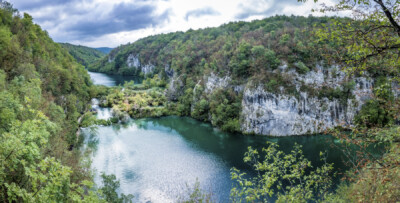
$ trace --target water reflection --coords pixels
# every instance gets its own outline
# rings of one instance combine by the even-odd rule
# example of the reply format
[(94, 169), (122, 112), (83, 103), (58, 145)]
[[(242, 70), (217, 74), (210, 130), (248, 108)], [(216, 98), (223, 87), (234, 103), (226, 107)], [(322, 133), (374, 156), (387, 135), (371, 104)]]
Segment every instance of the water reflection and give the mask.
[(141, 84), (143, 79), (137, 76), (128, 76), (114, 75), (110, 75), (102, 73), (92, 72), (88, 71), (89, 74), (95, 85), (102, 85), (110, 87), (114, 86), (123, 85), (125, 81), (129, 82), (130, 81), (134, 81), (135, 84)]
[[(98, 149), (93, 151), (93, 161), (92, 166), (100, 172), (113, 173), (121, 180), (121, 190), (125, 193), (131, 193), (135, 195), (138, 201), (143, 202), (151, 200), (153, 202), (166, 202), (175, 200), (186, 187), (186, 184), (193, 185), (198, 177), (201, 182), (203, 189), (213, 191), (222, 191), (227, 196), (230, 187), (229, 180), (229, 169), (220, 158), (214, 155), (203, 151), (193, 149), (190, 143), (186, 142), (176, 131), (161, 126), (155, 125), (150, 121), (141, 120), (137, 121), (132, 121), (126, 125), (98, 126), (98, 140), (87, 134), (86, 139), (87, 146), (93, 146)], [(99, 182), (98, 174), (94, 181)]]
[[(319, 156), (319, 151), (328, 151), (327, 162), (334, 163), (335, 171), (339, 172), (348, 169), (343, 161), (344, 157), (339, 145), (333, 137), (324, 135), (312, 136), (269, 137), (261, 136), (247, 136), (239, 134), (231, 134), (223, 132), (206, 123), (200, 122), (190, 118), (172, 117), (152, 118), (131, 120), (127, 123), (108, 126), (98, 126), (96, 136), (87, 129), (82, 129), (85, 137), (85, 146), (92, 149), (93, 157), (92, 167), (97, 170), (95, 181), (98, 185), (101, 181), (99, 177), (100, 171), (109, 174), (114, 174), (121, 182), (121, 192), (135, 195), (135, 201), (142, 202), (173, 202), (187, 190), (187, 185), (193, 186), (198, 177), (202, 189), (213, 194), (214, 201), (221, 202), (228, 202), (232, 183), (230, 179), (230, 168), (235, 167), (250, 175), (254, 175), (249, 171), (249, 166), (243, 163), (243, 156), (249, 146), (260, 150), (267, 141), (278, 143), (281, 150), (288, 152), (292, 149), (295, 143), (302, 145), (305, 157), (311, 161), (315, 168), (323, 164)], [(118, 85), (135, 78), (126, 78), (98, 73), (89, 73), (96, 84), (111, 86)], [(98, 118), (107, 119), (112, 115), (110, 109), (98, 107), (95, 99), (93, 107), (98, 110)]]
[[(335, 142), (331, 136), (309, 136), (281, 137), (247, 136), (222, 132), (208, 124), (202, 123), (190, 118), (171, 117), (130, 120), (128, 123), (109, 126), (98, 126), (98, 137), (88, 134), (85, 141), (89, 147), (93, 147), (93, 167), (99, 172), (114, 173), (121, 182), (121, 192), (135, 195), (136, 201), (145, 202), (150, 200), (154, 202), (168, 202), (173, 201), (185, 191), (188, 185), (194, 185), (197, 177), (201, 184), (201, 188), (214, 194), (214, 200), (225, 202), (229, 200), (229, 194), (232, 183), (230, 179), (230, 168), (234, 167), (248, 172), (249, 166), (243, 163), (243, 155), (249, 145), (259, 149), (265, 146), (266, 141), (277, 142), (286, 153), (291, 150), (296, 142), (302, 145), (305, 156), (316, 166), (322, 165), (319, 159), (319, 151), (328, 150), (328, 162), (335, 163), (336, 169), (345, 168), (342, 162), (342, 153), (336, 148), (328, 147)], [(100, 183), (98, 173), (95, 181)]]
[(87, 129), (85, 130), (86, 140), (86, 145), (90, 150), (91, 148), (91, 151), (95, 153), (97, 151), (99, 143), (99, 138), (98, 140), (97, 132), (95, 133), (89, 132), (89, 130)]

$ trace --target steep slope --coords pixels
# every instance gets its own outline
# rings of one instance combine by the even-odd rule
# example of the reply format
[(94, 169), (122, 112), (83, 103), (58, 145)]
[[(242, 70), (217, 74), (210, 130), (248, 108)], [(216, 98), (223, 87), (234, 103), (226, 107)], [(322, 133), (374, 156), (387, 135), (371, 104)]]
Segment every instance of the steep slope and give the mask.
[[(142, 39), (134, 43), (121, 46), (111, 51), (105, 58), (89, 66), (89, 70), (115, 74), (140, 75), (144, 77), (150, 77), (155, 74), (169, 83), (167, 95), (178, 115), (188, 115), (201, 120), (208, 121), (224, 130), (278, 136), (317, 133), (339, 125), (351, 125), (353, 119), (364, 103), (373, 96), (374, 78), (348, 77), (341, 69), (340, 65), (327, 60), (325, 56), (342, 51), (335, 43), (323, 44), (314, 35), (313, 30), (331, 22), (332, 18), (318, 17), (276, 16), (267, 19), (248, 22), (229, 23), (218, 27), (152, 36)], [(350, 19), (337, 19), (346, 22)]]
[(81, 113), (84, 112), (91, 97), (92, 87), (90, 78), (83, 66), (79, 65), (69, 53), (58, 44), (53, 42), (46, 32), (32, 22), (32, 17), (27, 14), (20, 15), (8, 2), (0, 2), (0, 161), (0, 202), (63, 202), (98, 201), (98, 196), (91, 191), (85, 192), (91, 185), (91, 176), (86, 165), (81, 162), (81, 152), (75, 147), (78, 142), (76, 134), (79, 125), (77, 120)]
[(68, 50), (68, 51), (78, 62), (86, 67), (90, 64), (94, 63), (95, 62), (101, 58), (105, 56), (106, 53), (103, 52), (94, 48), (87, 47), (79, 45), (75, 45), (67, 43), (60, 43), (62, 47)]

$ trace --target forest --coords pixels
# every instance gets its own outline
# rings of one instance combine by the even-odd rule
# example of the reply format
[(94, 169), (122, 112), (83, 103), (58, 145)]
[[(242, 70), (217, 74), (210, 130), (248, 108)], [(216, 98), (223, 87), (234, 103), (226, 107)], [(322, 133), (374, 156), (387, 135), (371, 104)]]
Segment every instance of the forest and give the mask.
[[(343, 145), (352, 168), (344, 174), (340, 184), (334, 188), (332, 181), (332, 164), (326, 163), (320, 167), (313, 168), (310, 161), (303, 157), (301, 147), (296, 145), (289, 154), (284, 154), (276, 143), (270, 143), (260, 152), (250, 146), (244, 157), (243, 161), (251, 165), (259, 175), (249, 180), (241, 170), (231, 168), (231, 177), (235, 184), (231, 191), (231, 202), (264, 202), (273, 195), (277, 202), (400, 202), (400, 129), (398, 125), (399, 105), (396, 88), (399, 81), (399, 56), (400, 28), (398, 24), (398, 0), (392, 18), (388, 9), (365, 14), (365, 19), (330, 17), (275, 16), (249, 22), (231, 22), (218, 27), (150, 36), (115, 48), (107, 55), (95, 49), (63, 43), (55, 43), (39, 25), (33, 23), (32, 16), (26, 13), (22, 14), (9, 3), (0, 2), (0, 201), (7, 202), (130, 202), (133, 196), (118, 193), (119, 182), (114, 175), (102, 174), (103, 187), (99, 188), (94, 184), (89, 155), (82, 152), (83, 138), (79, 133), (81, 128), (96, 125), (111, 125), (127, 118), (143, 118), (173, 115), (189, 116), (198, 120), (208, 122), (224, 131), (241, 133), (243, 92), (232, 88), (218, 88), (212, 91), (207, 90), (204, 80), (205, 76), (224, 78), (229, 77), (233, 85), (249, 87), (260, 85), (267, 92), (300, 98), (303, 91), (312, 97), (337, 102), (345, 106), (355, 100), (355, 95), (351, 94), (356, 85), (354, 77), (368, 77), (373, 81), (372, 96), (358, 111), (351, 126), (333, 128), (323, 132), (337, 137)], [(320, 64), (326, 74), (338, 75), (341, 71), (349, 75), (344, 82), (333, 87), (325, 84), (319, 87), (297, 81), (283, 73), (282, 66), (300, 78), (317, 69)], [(143, 84), (126, 83), (122, 86), (112, 88), (93, 85), (87, 70), (109, 74), (132, 75), (143, 78)], [(115, 117), (110, 120), (97, 120), (91, 111), (91, 98), (100, 98), (102, 107), (111, 107)], [(184, 202), (209, 202), (208, 195), (197, 189)], [(321, 12), (351, 9), (347, 1), (342, 1), (335, 7), (324, 7)], [(383, 146), (385, 152), (379, 156), (371, 155), (367, 149), (372, 145)], [(360, 1), (356, 5), (367, 6), (369, 1)], [(321, 161), (327, 155), (321, 152)], [(375, 0), (380, 5), (385, 5), (379, 0)]]
[(97, 60), (105, 56), (105, 53), (99, 50), (83, 46), (79, 45), (80, 46), (76, 46), (68, 43), (60, 43), (62, 47), (68, 50), (69, 54), (75, 58), (78, 63), (83, 65), (86, 67), (90, 64), (94, 63)]
[[(307, 177), (297, 176), (294, 171), (286, 175), (274, 172), (280, 168), (301, 167), (300, 163), (307, 164), (307, 160), (296, 158), (301, 150), (285, 157), (276, 150), (277, 146), (273, 145), (265, 149), (265, 159), (260, 152), (250, 148), (243, 159), (253, 165), (255, 170), (269, 175), (255, 180), (244, 179), (239, 171), (232, 171), (232, 178), (238, 181), (237, 187), (232, 192), (233, 200), (240, 202), (264, 201), (267, 194), (277, 192), (271, 189), (285, 182), (303, 183), (297, 188), (282, 188), (279, 199), (285, 202), (295, 200), (302, 201), (353, 202), (360, 201), (375, 202), (398, 201), (399, 181), (398, 152), (399, 128), (397, 124), (398, 110), (397, 86), (398, 78), (398, 36), (395, 23), (385, 16), (385, 10), (379, 8), (371, 12), (365, 11), (363, 19), (332, 17), (324, 17), (276, 16), (249, 22), (233, 22), (214, 28), (209, 28), (151, 36), (116, 48), (109, 55), (89, 66), (89, 70), (112, 74), (132, 75), (164, 81), (168, 89), (178, 88), (177, 92), (166, 94), (168, 101), (163, 104), (166, 108), (144, 116), (158, 116), (171, 115), (190, 116), (199, 120), (209, 122), (225, 131), (240, 132), (242, 94), (232, 88), (218, 89), (210, 93), (206, 91), (203, 77), (214, 74), (221, 78), (228, 76), (232, 79), (230, 83), (248, 86), (262, 84), (264, 89), (269, 92), (299, 97), (301, 91), (315, 97), (338, 101), (343, 104), (355, 100), (354, 89), (356, 84), (352, 78), (367, 77), (373, 79), (372, 96), (362, 107), (355, 117), (353, 127), (331, 129), (325, 133), (333, 134), (349, 146), (359, 146), (359, 151), (354, 154), (348, 152), (353, 162), (353, 168), (347, 175), (335, 194), (329, 192), (330, 181), (322, 177), (331, 170), (329, 164), (317, 169)], [(298, 90), (293, 79), (282, 74), (280, 67), (284, 66), (302, 76), (316, 69), (319, 63), (328, 72), (345, 71), (349, 79), (335, 87), (325, 86), (320, 87), (304, 84)], [(134, 101), (130, 92), (112, 93), (107, 97), (107, 104), (120, 112), (124, 111), (131, 115), (142, 115), (125, 103), (117, 102), (123, 100)], [(379, 143), (387, 146), (386, 153), (378, 158), (370, 155), (365, 149), (373, 143)], [(335, 6), (322, 8), (321, 12), (350, 10), (360, 8), (350, 6), (350, 2), (342, 1)], [(264, 182), (275, 176), (288, 178), (284, 181), (269, 185)], [(143, 105), (152, 107), (152, 99), (140, 98), (151, 102)], [(360, 7), (369, 5), (368, 2), (358, 2)], [(277, 164), (270, 168), (265, 165), (272, 162)], [(393, 15), (399, 12), (394, 8)], [(288, 161), (279, 162), (280, 158)]]
[[(90, 160), (81, 154), (80, 147), (83, 141), (77, 132), (80, 127), (80, 117), (89, 107), (90, 99), (96, 96), (96, 89), (83, 65), (79, 64), (60, 44), (53, 42), (46, 31), (42, 30), (40, 26), (32, 22), (32, 17), (28, 14), (21, 14), (7, 2), (0, 2), (0, 142), (0, 201), (5, 202), (99, 202), (108, 200), (116, 194), (117, 184), (112, 176), (104, 175), (105, 185), (101, 191), (93, 188), (93, 179), (88, 165)], [(120, 200), (115, 195), (113, 200)]]
[[(173, 101), (169, 107), (169, 114), (184, 116), (191, 116), (200, 120), (208, 121), (228, 131), (240, 131), (239, 118), (241, 95), (233, 90), (222, 90), (214, 95), (206, 95), (203, 82), (198, 83), (204, 75), (215, 74), (222, 77), (228, 75), (233, 78), (233, 84), (262, 84), (265, 89), (275, 93), (299, 96), (299, 92), (293, 82), (293, 78), (280, 74), (279, 66), (283, 64), (303, 75), (315, 68), (315, 64), (320, 63), (327, 67), (334, 62), (323, 56), (341, 50), (335, 43), (319, 42), (315, 34), (316, 26), (333, 24), (336, 20), (345, 23), (350, 20), (345, 18), (327, 17), (275, 16), (266, 19), (249, 22), (238, 22), (226, 24), (219, 27), (165, 34), (147, 37), (134, 43), (120, 46), (115, 49), (107, 56), (89, 66), (87, 70), (111, 74), (134, 75), (151, 79), (155, 73), (163, 80), (167, 82), (174, 75), (178, 74), (181, 88), (176, 95), (170, 94), (169, 100)], [(350, 80), (348, 84), (342, 84), (343, 88), (334, 88), (326, 86), (317, 89), (310, 85), (302, 84), (301, 91), (306, 91), (315, 96), (347, 100), (350, 95), (346, 94), (347, 88), (352, 88)], [(140, 64), (149, 64), (154, 70), (148, 73), (143, 72), (140, 68), (129, 67), (127, 61), (130, 56), (135, 56)], [(211, 117), (207, 116), (210, 111)]]

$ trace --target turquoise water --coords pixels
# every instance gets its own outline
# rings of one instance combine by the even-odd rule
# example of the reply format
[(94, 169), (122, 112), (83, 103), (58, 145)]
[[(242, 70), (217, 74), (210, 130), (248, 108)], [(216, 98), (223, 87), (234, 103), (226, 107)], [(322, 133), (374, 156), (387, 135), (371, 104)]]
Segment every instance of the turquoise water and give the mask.
[[(321, 135), (315, 136), (298, 136), (282, 137), (248, 136), (222, 132), (209, 124), (197, 121), (191, 118), (170, 116), (170, 117), (131, 120), (125, 124), (117, 124), (113, 126), (98, 126), (96, 133), (89, 133), (89, 129), (83, 129), (86, 146), (93, 148), (92, 167), (97, 171), (95, 181), (100, 184), (99, 175), (101, 171), (110, 174), (114, 174), (121, 182), (120, 192), (133, 194), (138, 202), (174, 202), (178, 198), (186, 194), (187, 186), (193, 186), (198, 179), (203, 190), (212, 194), (212, 198), (218, 202), (229, 202), (229, 194), (232, 184), (230, 177), (230, 168), (235, 167), (244, 171), (249, 171), (249, 166), (243, 163), (243, 156), (249, 145), (259, 149), (265, 146), (266, 141), (277, 142), (282, 150), (289, 152), (295, 143), (302, 144), (305, 157), (312, 161), (314, 166), (321, 166), (319, 152), (327, 150), (328, 154), (328, 162), (335, 164), (335, 170), (339, 171), (346, 168), (342, 160), (343, 156), (340, 150), (335, 146), (334, 139), (330, 136)], [(110, 109), (96, 107), (99, 111), (99, 115), (103, 118), (110, 116)], [(250, 172), (250, 176), (254, 175)]]
[(99, 85), (110, 86), (108, 87), (114, 86), (123, 85), (125, 81), (134, 81), (136, 85), (137, 84), (140, 84), (142, 81), (142, 79), (138, 77), (134, 76), (128, 76), (114, 75), (110, 75), (102, 73), (92, 72), (88, 71), (89, 74), (92, 79), (92, 80), (95, 85)]

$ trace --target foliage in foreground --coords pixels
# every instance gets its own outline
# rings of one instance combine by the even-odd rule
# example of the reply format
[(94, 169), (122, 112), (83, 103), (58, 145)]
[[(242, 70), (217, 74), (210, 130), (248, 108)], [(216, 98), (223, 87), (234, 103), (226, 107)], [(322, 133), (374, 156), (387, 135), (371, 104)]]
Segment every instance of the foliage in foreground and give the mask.
[(211, 194), (206, 192), (200, 188), (200, 184), (198, 180), (196, 178), (196, 181), (193, 187), (186, 185), (187, 189), (184, 195), (179, 197), (177, 201), (177, 202), (182, 203), (208, 203), (213, 202)]
[(100, 197), (101, 192), (93, 189), (92, 175), (89, 169), (90, 163), (78, 148), (78, 139), (77, 132), (81, 113), (86, 111), (90, 100), (98, 91), (93, 87), (89, 76), (83, 66), (79, 65), (68, 52), (58, 44), (53, 42), (46, 32), (33, 22), (31, 16), (25, 13), (22, 17), (8, 2), (0, 1), (0, 202), (105, 202)]
[[(279, 144), (268, 142), (268, 147), (262, 149), (262, 152), (249, 147), (247, 152), (245, 153), (244, 162), (250, 164), (257, 174), (254, 178), (249, 179), (245, 177), (247, 173), (242, 173), (237, 169), (233, 168), (231, 171), (231, 177), (235, 182), (235, 186), (231, 191), (231, 200), (234, 202), (267, 202), (271, 199), (276, 197), (278, 202), (304, 202), (322, 200), (329, 196), (332, 185), (332, 176), (333, 164), (324, 163), (320, 168), (313, 169), (310, 161), (306, 159), (302, 153), (301, 146), (296, 144), (291, 152), (288, 154), (278, 150)], [(325, 161), (324, 153), (321, 152), (321, 158)]]
[[(337, 192), (332, 199), (344, 202), (400, 202), (400, 146), (397, 142), (396, 144), (392, 145), (389, 151), (380, 160), (366, 164), (366, 165), (358, 170), (356, 175), (350, 184), (343, 184), (337, 191)], [(396, 133), (399, 133), (398, 129)]]
[(109, 203), (132, 203), (132, 201), (133, 195), (129, 194), (130, 195), (126, 195), (122, 193), (120, 194), (120, 198), (117, 192), (120, 186), (120, 182), (117, 180), (115, 175), (107, 175), (104, 173), (102, 173), (101, 176), (103, 184), (103, 187), (100, 189), (105, 200)]
[[(350, 180), (348, 185), (344, 184), (338, 191), (335, 199), (344, 202), (354, 201), (361, 202), (396, 202), (400, 201), (399, 184), (400, 180), (399, 149), (400, 132), (397, 123), (400, 117), (400, 101), (393, 93), (399, 90), (396, 86), (400, 80), (400, 14), (400, 1), (370, 0), (341, 0), (332, 6), (323, 6), (319, 11), (324, 13), (333, 12), (346, 12), (352, 14), (350, 24), (334, 20), (333, 24), (324, 25), (324, 29), (319, 29), (316, 33), (320, 42), (338, 44), (345, 51), (326, 55), (326, 57), (346, 64), (344, 69), (350, 75), (371, 76), (377, 78), (374, 90), (374, 97), (364, 105), (355, 119), (356, 125), (350, 134), (336, 133), (337, 137), (346, 142), (357, 146), (361, 149), (372, 143), (378, 143), (388, 148), (382, 158), (374, 158), (370, 156), (365, 156), (365, 151), (359, 151), (355, 156), (351, 157), (353, 167), (352, 169), (353, 175), (347, 175)], [(332, 31), (326, 33), (326, 28)]]
[[(333, 24), (326, 24), (323, 29), (317, 30), (317, 35), (321, 42), (326, 43), (334, 43), (342, 47), (343, 52), (338, 52), (331, 54), (326, 54), (326, 57), (345, 64), (346, 68), (349, 73), (362, 75), (367, 72), (372, 76), (382, 75), (398, 77), (400, 73), (400, 18), (400, 0), (391, 1), (379, 0), (341, 0), (332, 6), (325, 6), (317, 10), (323, 13), (336, 12), (334, 13), (344, 12), (351, 13), (351, 22), (341, 22), (335, 19)], [(308, 0), (298, 0), (302, 2)], [(327, 28), (331, 32), (326, 32)]]
[[(376, 141), (387, 143), (390, 142), (386, 136), (390, 137), (394, 144), (390, 145), (388, 150), (383, 157), (374, 160), (370, 157), (356, 151), (357, 157), (346, 157), (349, 159), (354, 158), (355, 166), (346, 173), (341, 183), (337, 189), (333, 191), (332, 174), (333, 165), (326, 163), (319, 168), (313, 169), (310, 162), (302, 156), (301, 146), (295, 145), (294, 149), (287, 155), (277, 149), (279, 145), (270, 142), (268, 148), (263, 148), (261, 153), (249, 147), (248, 152), (245, 153), (244, 161), (252, 166), (257, 175), (251, 179), (246, 178), (246, 174), (234, 168), (231, 171), (231, 177), (235, 182), (234, 187), (231, 191), (231, 200), (234, 202), (268, 202), (274, 200), (278, 202), (376, 202), (396, 202), (400, 201), (400, 146), (397, 141), (400, 140), (400, 127), (394, 127), (392, 128), (379, 129), (369, 134), (375, 134)], [(361, 144), (347, 139), (345, 145), (353, 145), (352, 151)], [(344, 152), (348, 153), (347, 149), (343, 147)], [(364, 145), (372, 142), (363, 142)], [(325, 155), (321, 152), (322, 158)]]

